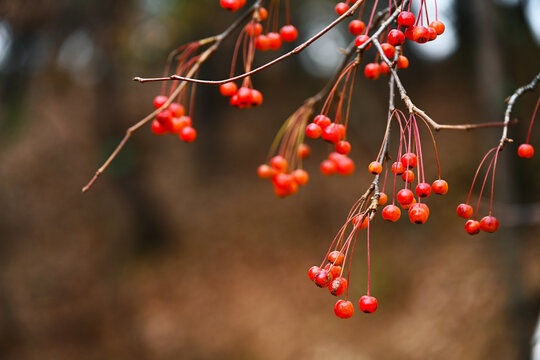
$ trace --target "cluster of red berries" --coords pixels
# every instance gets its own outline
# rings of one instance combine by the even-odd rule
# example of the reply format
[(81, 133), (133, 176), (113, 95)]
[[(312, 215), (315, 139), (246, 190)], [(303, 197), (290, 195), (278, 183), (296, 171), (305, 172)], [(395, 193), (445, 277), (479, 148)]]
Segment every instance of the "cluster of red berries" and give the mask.
[[(423, 224), (429, 219), (429, 207), (425, 204), (420, 202), (420, 200), (429, 197), (432, 192), (436, 194), (443, 195), (447, 193), (448, 189), (448, 184), (445, 180), (439, 179), (430, 184), (426, 182), (418, 182), (415, 188), (415, 192), (408, 188), (408, 184), (413, 182), (415, 177), (413, 170), (418, 165), (418, 158), (416, 154), (410, 152), (404, 154), (400, 159), (392, 164), (391, 170), (393, 174), (397, 176), (401, 175), (403, 181), (405, 181), (405, 187), (398, 191), (396, 198), (401, 208), (408, 211), (409, 218), (412, 223), (419, 224)], [(393, 203), (384, 207), (382, 213), (382, 218), (395, 223), (401, 216), (401, 209)], [(377, 162), (372, 162), (369, 166), (369, 171), (374, 174), (379, 174), (382, 170), (382, 165)], [(381, 193), (379, 199), (379, 204), (384, 205), (387, 200), (387, 194)], [(418, 202), (415, 197), (415, 193), (418, 198)]]
[(306, 135), (307, 136), (314, 139), (320, 138), (334, 145), (335, 152), (330, 153), (327, 159), (322, 161), (320, 167), (321, 173), (328, 175), (339, 174), (345, 176), (351, 175), (354, 171), (355, 167), (354, 161), (346, 155), (351, 152), (351, 145), (348, 141), (344, 140), (346, 133), (346, 128), (343, 124), (332, 122), (330, 118), (322, 114), (315, 117), (312, 123), (308, 124), (305, 131)]
[(243, 7), (246, 3), (246, 0), (220, 0), (220, 3), (221, 7), (229, 11), (236, 11)]
[(220, 92), (223, 96), (230, 97), (230, 104), (235, 107), (243, 109), (247, 108), (260, 106), (263, 102), (263, 97), (261, 92), (255, 89), (245, 86), (238, 88), (235, 82), (231, 82), (220, 85)]
[[(313, 266), (309, 269), (308, 274), (309, 278), (320, 288), (327, 288), (332, 295), (336, 296), (340, 296), (345, 293), (348, 287), (348, 280), (342, 276), (343, 272), (342, 266), (346, 256), (341, 252), (336, 250), (329, 253), (327, 257), (327, 264), (323, 267)], [(354, 313), (354, 307), (351, 301), (339, 299), (334, 306), (334, 312), (337, 317), (345, 319), (352, 317)], [(376, 311), (378, 305), (377, 300), (374, 296), (365, 295), (360, 298), (359, 303), (360, 310), (366, 313), (372, 313)]]
[[(188, 142), (193, 142), (196, 138), (197, 134), (196, 130), (192, 127), (192, 121), (191, 117), (185, 115), (185, 108), (180, 103), (172, 102), (167, 109), (160, 111), (156, 117), (152, 122), (152, 132), (157, 135), (163, 135), (169, 133), (178, 134), (181, 140)], [(153, 103), (156, 110), (164, 106), (168, 99), (166, 96), (160, 96), (155, 96)]]
[(457, 206), (456, 211), (457, 215), (465, 219), (469, 219), (465, 224), (465, 229), (468, 234), (473, 235), (479, 234), (480, 230), (487, 232), (492, 233), (498, 230), (499, 226), (499, 221), (493, 216), (489, 215), (484, 217), (479, 221), (474, 219), (470, 219), (473, 214), (473, 209), (471, 205), (464, 203)]
[[(276, 196), (280, 197), (284, 197), (295, 194), (298, 190), (298, 187), (306, 185), (309, 180), (309, 175), (305, 170), (298, 168), (292, 171), (289, 171), (289, 163), (283, 155), (276, 155), (271, 159), (269, 164), (263, 164), (259, 166), (257, 171), (260, 178), (269, 179), (273, 185)], [(303, 158), (309, 155), (310, 151), (309, 147), (302, 143), (298, 148), (298, 156)]]

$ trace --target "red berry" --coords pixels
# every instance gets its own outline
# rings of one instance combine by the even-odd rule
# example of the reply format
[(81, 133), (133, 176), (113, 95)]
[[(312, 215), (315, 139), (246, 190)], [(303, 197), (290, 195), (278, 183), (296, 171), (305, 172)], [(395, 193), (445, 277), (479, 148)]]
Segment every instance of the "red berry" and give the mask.
[(332, 123), (331, 119), (328, 117), (324, 115), (320, 114), (321, 115), (317, 115), (314, 119), (313, 122), (321, 127), (321, 129), (324, 129)]
[(335, 305), (334, 310), (335, 315), (343, 319), (347, 319), (352, 317), (354, 313), (354, 308), (353, 304), (349, 301), (342, 300), (338, 300)]
[(458, 206), (456, 210), (457, 215), (461, 217), (466, 219), (470, 218), (473, 214), (473, 209), (470, 205), (462, 203), (463, 204), (458, 205)]
[(341, 129), (335, 124), (331, 124), (329, 125), (323, 129), (322, 134), (322, 138), (327, 141), (332, 143), (336, 143), (340, 140), (342, 136)]
[(380, 69), (379, 64), (375, 63), (370, 63), (365, 66), (364, 73), (366, 77), (366, 78), (370, 79), (375, 80), (379, 77), (380, 73)]
[(324, 270), (320, 270), (315, 276), (314, 280), (316, 285), (320, 287), (326, 287), (330, 284), (333, 279), (332, 275), (328, 271), (323, 269)]
[(415, 177), (414, 172), (411, 170), (406, 170), (402, 175), (403, 182), (404, 181), (408, 183), (412, 183), (414, 181)]
[(442, 195), (446, 194), (448, 191), (448, 183), (444, 180), (441, 179), (434, 181), (432, 185), (433, 192), (437, 194)]
[(326, 176), (332, 175), (336, 173), (337, 167), (336, 163), (330, 160), (326, 160), (322, 161), (320, 166), (320, 170), (323, 175), (328, 175)]
[(445, 29), (445, 25), (440, 21), (439, 21), (436, 20), (431, 22), (430, 27), (434, 29), (436, 31), (437, 35), (439, 35), (443, 34)]
[(384, 206), (387, 203), (388, 197), (384, 192), (380, 192), (379, 195), (379, 199), (378, 203), (380, 206)]
[(475, 220), (468, 220), (465, 225), (465, 231), (471, 235), (473, 235), (478, 234), (480, 231), (480, 222), (479, 222)]
[(196, 138), (197, 134), (196, 130), (192, 127), (190, 126), (186, 126), (180, 131), (179, 136), (182, 141), (187, 142), (193, 142)]
[(412, 223), (419, 224), (423, 224), (428, 220), (429, 214), (429, 209), (427, 205), (422, 203), (416, 203), (411, 205), (408, 211), (410, 220)]
[[(355, 216), (352, 221), (354, 226), (358, 228), (359, 229), (363, 229), (367, 228), (369, 220), (369, 216), (368, 216), (364, 213), (362, 213)], [(361, 224), (360, 222), (361, 220)]]
[(245, 27), (246, 33), (250, 36), (257, 36), (261, 34), (263, 30), (263, 28), (261, 24), (257, 22), (249, 22)]
[(315, 139), (320, 137), (322, 133), (322, 130), (320, 126), (314, 123), (310, 123), (312, 124), (307, 125), (305, 132), (306, 132), (306, 136), (310, 137)]
[(303, 159), (308, 157), (309, 156), (311, 152), (311, 148), (306, 144), (303, 143), (299, 145), (297, 149), (297, 153), (298, 157)]
[(266, 19), (268, 15), (268, 11), (263, 7), (260, 7), (258, 13), (260, 22)]
[(255, 40), (255, 48), (261, 51), (266, 51), (270, 49), (270, 41), (267, 35), (261, 34), (262, 35), (258, 35)]
[(343, 263), (344, 259), (344, 254), (339, 251), (335, 250), (335, 251), (330, 252), (328, 256), (328, 261), (337, 266), (341, 265)]
[(390, 68), (386, 62), (382, 61), (381, 63), (380, 61), (379, 67), (380, 73), (384, 75), (387, 75), (391, 73), (391, 69)]
[(238, 102), (240, 107), (246, 107), (251, 105), (252, 101), (252, 92), (250, 88), (246, 87), (243, 87), (239, 88), (236, 94), (238, 97)]
[(405, 205), (410, 204), (412, 203), (414, 199), (414, 195), (412, 191), (408, 189), (401, 189), (397, 194), (397, 199), (400, 204)]
[(414, 31), (416, 27), (417, 26), (412, 25), (405, 30), (404, 34), (407, 39), (414, 41)]
[(185, 115), (185, 110), (184, 106), (178, 103), (174, 102), (169, 105), (168, 110), (171, 112), (172, 116), (178, 118)]
[(437, 33), (435, 29), (431, 27), (427, 27), (428, 32), (429, 36), (429, 40), (427, 41), (432, 41), (436, 39), (437, 37)]
[(276, 173), (275, 169), (266, 164), (263, 164), (259, 166), (257, 170), (257, 173), (260, 178), (267, 179), (272, 178)]
[(307, 172), (305, 170), (301, 169), (296, 169), (291, 174), (294, 180), (298, 185), (303, 186), (307, 184), (309, 180), (309, 176)]
[(431, 186), (427, 183), (420, 183), (416, 186), (415, 191), (417, 195), (418, 196), (422, 198), (429, 197), (431, 193)]
[(386, 57), (390, 59), (393, 59), (395, 54), (395, 47), (392, 45), (388, 43), (382, 43), (381, 46)]
[(404, 69), (408, 67), (409, 66), (409, 62), (408, 58), (402, 55), (401, 54), (398, 58), (398, 63), (397, 61), (398, 69)]
[(534, 149), (532, 145), (528, 144), (521, 144), (518, 149), (518, 156), (523, 158), (527, 158), (528, 159), (533, 157), (534, 153)]
[(272, 182), (276, 188), (284, 189), (287, 190), (291, 187), (291, 183), (295, 181), (291, 175), (280, 172), (281, 173), (277, 173), (272, 179)]
[(172, 118), (172, 123), (171, 132), (179, 134), (184, 127), (193, 125), (192, 124), (192, 122), (191, 117), (187, 116), (182, 116), (178, 118)]
[(156, 96), (153, 101), (154, 108), (157, 109), (161, 108), (167, 101), (169, 99), (165, 96), (159, 95), (161, 96)]
[(397, 206), (393, 205), (388, 205), (383, 209), (382, 214), (383, 219), (393, 222), (395, 222), (399, 219), (401, 215), (401, 211)]
[(281, 155), (277, 155), (272, 158), (270, 162), (270, 166), (279, 172), (283, 172), (287, 170), (288, 164), (287, 160), (282, 156)]
[(335, 296), (339, 296), (343, 294), (347, 288), (348, 284), (348, 280), (342, 277), (337, 277), (339, 278), (336, 278), (330, 283), (329, 288), (330, 293)]
[(363, 33), (366, 27), (364, 22), (360, 20), (356, 19), (357, 20), (352, 20), (349, 24), (348, 28), (350, 33), (353, 35), (359, 35)]
[(284, 25), (280, 30), (280, 36), (282, 40), (287, 42), (291, 42), (296, 40), (298, 36), (298, 32), (296, 28), (292, 25)]
[(381, 165), (378, 161), (374, 161), (370, 163), (368, 167), (369, 172), (375, 175), (377, 175), (381, 173), (382, 171), (382, 163)]
[(160, 123), (157, 119), (154, 119), (152, 122), (151, 131), (156, 135), (163, 135), (167, 133), (168, 132), (167, 128)]
[(394, 162), (391, 168), (392, 173), (396, 174), (397, 175), (401, 175), (405, 171), (405, 167), (402, 163), (401, 161), (397, 162)]
[(399, 14), (397, 21), (398, 25), (405, 27), (409, 27), (415, 24), (415, 15), (411, 12), (407, 11), (404, 11)]
[(282, 40), (279, 34), (274, 32), (271, 32), (267, 34), (267, 37), (269, 41), (269, 49), (274, 50), (278, 50), (280, 49), (282, 44)]
[(308, 274), (309, 278), (313, 281), (315, 280), (315, 276), (322, 270), (319, 266), (313, 266), (309, 269)]
[(230, 11), (234, 11), (238, 10), (241, 6), (241, 4), (239, 0), (220, 0), (220, 3), (221, 7), (225, 9)]
[(342, 270), (341, 266), (334, 266), (330, 264), (328, 264), (325, 266), (325, 270), (328, 270), (334, 279), (338, 277), (340, 277)]
[(374, 297), (365, 295), (360, 298), (359, 303), (360, 310), (364, 312), (365, 313), (372, 313), (376, 311), (378, 306), (378, 303), (376, 298)]
[(220, 87), (220, 93), (224, 96), (228, 96), (226, 97), (232, 96), (237, 92), (238, 88), (235, 82), (228, 82), (228, 83), (222, 84)]
[(257, 107), (255, 106), (260, 106), (263, 102), (263, 96), (261, 92), (255, 89), (251, 89), (251, 105)]
[(164, 110), (160, 112), (159, 112), (156, 118), (159, 123), (163, 126), (168, 129), (172, 129), (172, 113), (168, 110)]
[(418, 160), (416, 154), (410, 152), (405, 154), (401, 157), (401, 162), (405, 168), (413, 168), (417, 166), (417, 162)]
[(348, 141), (342, 140), (340, 141), (338, 141), (335, 145), (335, 151), (338, 153), (346, 155), (346, 154), (350, 153), (351, 149), (351, 145)]
[(405, 41), (405, 36), (402, 31), (395, 29), (394, 29), (389, 32), (387, 39), (388, 43), (394, 46), (402, 45)]
[(339, 2), (335, 7), (335, 10), (337, 14), (341, 16), (349, 10), (349, 5), (343, 2)]
[[(360, 35), (356, 37), (355, 41), (355, 45), (358, 47), (359, 47), (365, 43), (370, 39), (370, 37), (366, 35)], [(365, 50), (368, 50), (370, 48), (372, 44), (370, 42), (365, 48)]]
[(343, 176), (347, 176), (351, 175), (354, 171), (355, 167), (354, 161), (350, 158), (346, 156), (344, 156), (344, 157), (338, 160), (336, 164), (336, 170), (339, 174)]
[(418, 43), (425, 43), (430, 40), (430, 35), (428, 29), (424, 26), (416, 26), (413, 31), (413, 38), (412, 40), (417, 42)]
[(499, 227), (499, 222), (495, 217), (491, 216), (486, 216), (480, 220), (480, 229), (483, 231), (492, 233), (496, 231)]

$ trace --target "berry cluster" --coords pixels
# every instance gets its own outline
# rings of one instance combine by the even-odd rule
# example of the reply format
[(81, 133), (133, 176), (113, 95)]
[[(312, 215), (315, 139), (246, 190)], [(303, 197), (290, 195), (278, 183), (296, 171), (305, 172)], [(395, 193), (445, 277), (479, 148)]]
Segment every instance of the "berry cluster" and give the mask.
[[(192, 127), (192, 118), (185, 115), (185, 110), (184, 106), (176, 102), (171, 102), (167, 108), (159, 112), (156, 117), (152, 122), (152, 132), (157, 135), (163, 135), (168, 133), (177, 134), (180, 138), (182, 140), (186, 142), (193, 142), (196, 138), (197, 134), (196, 130)], [(167, 103), (168, 99), (166, 96), (161, 95), (155, 97), (153, 103), (155, 109), (160, 109)]]
[(220, 92), (223, 96), (230, 97), (230, 104), (235, 107), (242, 109), (260, 106), (263, 102), (263, 97), (261, 92), (255, 89), (245, 86), (238, 88), (234, 82), (229, 82), (220, 86)]

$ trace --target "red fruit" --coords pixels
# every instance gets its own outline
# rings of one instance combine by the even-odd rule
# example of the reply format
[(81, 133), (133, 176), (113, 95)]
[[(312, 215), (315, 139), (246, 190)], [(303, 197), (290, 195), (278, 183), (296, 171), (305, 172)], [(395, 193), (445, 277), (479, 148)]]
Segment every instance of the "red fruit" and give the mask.
[(468, 220), (465, 225), (465, 231), (471, 235), (473, 235), (478, 234), (480, 231), (480, 222), (479, 222), (475, 220)]
[[(352, 223), (353, 221), (353, 225), (359, 229), (363, 229), (367, 228), (369, 220), (369, 215), (368, 217), (365, 213), (361, 213), (353, 218)], [(360, 222), (361, 220), (361, 224)]]
[(287, 170), (288, 164), (287, 160), (282, 156), (281, 155), (277, 155), (272, 158), (270, 162), (270, 166), (279, 172), (283, 172)]
[(292, 25), (284, 25), (280, 30), (280, 36), (282, 40), (287, 42), (291, 42), (296, 40), (298, 36), (298, 32), (296, 28)]
[(326, 176), (332, 175), (336, 173), (337, 167), (336, 163), (330, 160), (326, 160), (322, 161), (320, 166), (320, 170), (323, 175), (328, 175)]
[(399, 219), (401, 215), (401, 211), (397, 206), (393, 205), (388, 205), (383, 209), (382, 214), (383, 219), (393, 222), (395, 222)]
[(333, 152), (328, 155), (328, 159), (332, 161), (337, 164), (341, 159), (346, 158), (346, 156), (338, 153), (337, 152)]
[(518, 156), (523, 158), (527, 158), (528, 159), (533, 157), (534, 153), (534, 149), (532, 145), (528, 144), (521, 144), (518, 149)]
[(375, 63), (370, 63), (365, 66), (364, 73), (367, 79), (375, 80), (379, 77), (380, 73), (380, 69), (379, 64)]
[(391, 73), (391, 69), (390, 68), (386, 62), (382, 61), (381, 63), (380, 61), (379, 67), (380, 73), (384, 75), (387, 75)]
[(161, 108), (167, 101), (169, 99), (165, 96), (159, 95), (161, 96), (156, 96), (153, 101), (154, 108), (157, 109)]
[(343, 294), (347, 288), (348, 284), (348, 280), (342, 277), (337, 277), (339, 278), (336, 278), (330, 283), (329, 288), (330, 293), (335, 296), (339, 296)]
[(466, 219), (470, 218), (473, 214), (473, 209), (470, 205), (462, 203), (463, 204), (458, 205), (458, 206), (456, 210), (457, 215), (461, 217)]
[(480, 229), (483, 231), (492, 233), (496, 231), (499, 227), (499, 222), (495, 217), (491, 216), (486, 216), (480, 220)]
[(154, 119), (152, 122), (151, 131), (156, 135), (163, 135), (167, 133), (168, 132), (167, 128), (160, 123), (157, 119)]
[[(370, 37), (366, 35), (360, 35), (356, 37), (355, 41), (355, 45), (358, 47), (362, 46), (365, 43), (370, 39)], [(373, 44), (369, 43), (365, 48), (365, 50), (368, 50), (371, 46)]]
[(442, 195), (446, 194), (448, 191), (448, 183), (444, 180), (441, 179), (434, 181), (432, 185), (433, 192), (437, 194)]
[(413, 168), (417, 166), (417, 160), (418, 162), (417, 156), (413, 153), (409, 153), (411, 152), (404, 154), (401, 158), (401, 162), (404, 166), (406, 168)]
[(411, 205), (408, 211), (409, 214), (409, 218), (412, 223), (419, 224), (423, 224), (428, 220), (429, 214), (429, 209), (427, 205), (422, 203), (416, 203)]
[(278, 173), (272, 178), (272, 182), (276, 188), (284, 189), (287, 190), (290, 188), (291, 184), (294, 180), (292, 176), (288, 174), (282, 173)]
[(332, 123), (331, 119), (328, 117), (324, 115), (320, 114), (321, 115), (317, 115), (314, 119), (313, 122), (321, 127), (321, 129), (324, 129)]
[(309, 123), (311, 124), (307, 125), (305, 132), (306, 132), (306, 136), (315, 139), (320, 137), (322, 133), (322, 130), (320, 126), (314, 123)]
[(394, 29), (389, 32), (387, 39), (388, 43), (394, 46), (402, 45), (405, 41), (405, 36), (402, 31), (395, 29)]
[(427, 27), (428, 32), (429, 36), (429, 40), (427, 41), (432, 41), (436, 39), (437, 38), (437, 34), (436, 30), (430, 27)]
[(171, 132), (176, 133), (180, 133), (180, 132), (184, 127), (193, 125), (192, 124), (191, 117), (187, 116), (182, 116), (178, 118), (175, 118), (177, 117), (172, 118), (172, 123)]
[(185, 115), (185, 110), (184, 106), (178, 103), (174, 102), (169, 105), (168, 110), (171, 112), (172, 116), (178, 118)]
[(251, 89), (251, 105), (257, 107), (255, 106), (260, 106), (263, 102), (263, 96), (261, 92), (255, 89)]
[(407, 11), (404, 11), (399, 14), (397, 21), (398, 25), (405, 27), (409, 27), (415, 24), (415, 15), (411, 12)]
[(334, 310), (335, 315), (343, 319), (347, 319), (352, 317), (354, 313), (354, 308), (353, 304), (349, 301), (342, 300), (338, 300), (335, 305)]
[(168, 110), (164, 110), (160, 112), (159, 112), (156, 118), (159, 123), (163, 126), (168, 129), (172, 129), (172, 113)]
[(267, 37), (269, 41), (269, 49), (274, 50), (279, 50), (282, 44), (282, 40), (279, 34), (274, 32), (271, 32), (267, 34)]
[(359, 303), (360, 310), (364, 312), (365, 313), (372, 313), (376, 311), (378, 306), (378, 303), (376, 298), (374, 297), (365, 295), (360, 298)]
[(407, 39), (414, 41), (414, 31), (416, 27), (417, 26), (412, 25), (405, 30), (404, 34)]
[(260, 7), (258, 12), (260, 22), (267, 18), (268, 14), (268, 12), (264, 7)]
[(391, 168), (392, 173), (399, 175), (403, 174), (405, 170), (405, 166), (400, 161), (398, 162), (394, 162)]
[(251, 89), (247, 87), (241, 87), (237, 92), (236, 94), (238, 97), (239, 106), (244, 107), (250, 106), (252, 103), (252, 89)]
[(381, 46), (386, 57), (390, 59), (393, 59), (395, 54), (395, 47), (392, 45), (388, 43), (382, 43)]
[(241, 6), (241, 2), (238, 0), (220, 0), (220, 3), (221, 7), (225, 9), (230, 11), (234, 11), (238, 10)]
[(313, 282), (315, 279), (316, 274), (320, 272), (322, 269), (318, 266), (313, 266), (309, 269), (308, 274), (309, 277)]
[(261, 34), (263, 30), (262, 26), (260, 23), (256, 22), (249, 22), (245, 27), (246, 33), (250, 36), (257, 36)]
[(298, 185), (303, 186), (307, 184), (309, 180), (309, 176), (307, 172), (305, 170), (301, 169), (297, 169), (292, 172), (292, 176), (294, 180)]
[(380, 192), (379, 195), (379, 199), (378, 203), (380, 206), (384, 206), (387, 203), (388, 197), (384, 192)]
[(261, 51), (266, 51), (270, 49), (270, 41), (267, 35), (261, 34), (262, 35), (258, 35), (255, 40), (255, 48)]
[(424, 26), (416, 26), (413, 31), (413, 35), (412, 33), (413, 38), (412, 40), (417, 42), (418, 43), (425, 43), (430, 40), (430, 35), (428, 29)]
[(275, 169), (266, 164), (263, 164), (259, 166), (257, 170), (257, 173), (260, 178), (267, 179), (272, 178), (276, 173)]
[(374, 161), (370, 163), (368, 167), (369, 172), (375, 175), (377, 175), (381, 173), (382, 171), (382, 164), (376, 161)]
[(335, 10), (337, 14), (341, 16), (349, 10), (349, 5), (343, 2), (339, 2), (335, 7)]
[(412, 205), (417, 203), (416, 199), (414, 198), (412, 202), (409, 204), (400, 204), (403, 209), (405, 210), (409, 210)]
[(328, 256), (328, 261), (337, 266), (341, 265), (343, 263), (344, 259), (344, 254), (339, 251), (335, 250), (335, 251), (330, 252)]
[(418, 196), (422, 198), (429, 197), (431, 193), (431, 186), (427, 183), (420, 183), (416, 186), (415, 191), (417, 195)]
[(228, 96), (226, 97), (232, 96), (237, 92), (238, 88), (235, 82), (228, 82), (228, 83), (222, 84), (220, 87), (220, 93), (224, 96)]
[(332, 143), (336, 143), (340, 140), (342, 136), (342, 132), (340, 128), (335, 124), (331, 124), (329, 125), (323, 129), (322, 134), (322, 138), (327, 141)]
[(346, 155), (346, 154), (350, 153), (351, 149), (351, 145), (348, 141), (342, 140), (340, 141), (338, 141), (335, 145), (335, 151), (340, 154)]
[(398, 58), (398, 62), (397, 63), (398, 69), (404, 69), (408, 67), (409, 66), (409, 62), (408, 58), (402, 55), (401, 54)]
[(439, 35), (443, 34), (445, 29), (445, 25), (440, 21), (439, 21), (436, 20), (431, 22), (430, 27), (434, 29), (436, 31), (437, 35)]
[(341, 175), (343, 176), (347, 176), (351, 175), (354, 171), (355, 167), (354, 161), (345, 155), (344, 157), (337, 161), (336, 167), (336, 171)]
[(196, 130), (192, 127), (191, 126), (187, 126), (183, 128), (182, 129), (179, 134), (180, 139), (185, 142), (192, 142), (196, 139), (197, 135), (197, 134)]
[(356, 19), (357, 20), (352, 20), (349, 24), (348, 28), (350, 33), (353, 35), (359, 35), (363, 33), (366, 27), (364, 22), (360, 20)]
[(310, 155), (311, 151), (310, 147), (306, 144), (303, 144), (303, 143), (299, 145), (297, 149), (297, 153), (298, 157), (303, 159), (308, 157)]
[(398, 192), (397, 197), (398, 202), (403, 205), (411, 204), (412, 203), (414, 199), (414, 195), (412, 191), (408, 189), (403, 189)]
[(319, 287), (326, 287), (331, 283), (333, 279), (332, 275), (328, 271), (323, 269), (324, 270), (320, 270), (315, 276), (315, 280), (314, 278), (315, 284)]
[(408, 183), (412, 183), (414, 181), (415, 177), (414, 172), (410, 170), (406, 170), (402, 175), (403, 182), (404, 181)]
[(240, 105), (239, 99), (237, 94), (233, 94), (235, 95), (231, 96), (230, 100), (230, 104), (235, 107), (239, 107)]
[(342, 124), (335, 124), (335, 125), (339, 132), (340, 136), (340, 138), (344, 138), (346, 134), (346, 127)]

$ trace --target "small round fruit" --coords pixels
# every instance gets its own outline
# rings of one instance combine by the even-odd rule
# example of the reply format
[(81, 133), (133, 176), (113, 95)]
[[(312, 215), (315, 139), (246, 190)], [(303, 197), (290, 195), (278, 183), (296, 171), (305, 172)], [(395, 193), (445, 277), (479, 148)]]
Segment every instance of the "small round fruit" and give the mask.
[(374, 161), (370, 163), (368, 167), (369, 172), (375, 175), (377, 175), (381, 173), (382, 171), (382, 165), (381, 163), (377, 161)]
[(405, 36), (402, 31), (396, 29), (392, 29), (388, 34), (387, 40), (389, 44), (393, 45), (394, 46), (402, 45), (405, 41)]
[(352, 35), (359, 35), (363, 33), (366, 27), (364, 22), (360, 20), (356, 19), (350, 22), (348, 27), (349, 31)]
[(350, 158), (346, 156), (342, 156), (344, 157), (340, 159), (336, 162), (336, 171), (342, 176), (347, 176), (351, 175), (354, 171), (355, 169), (355, 165), (354, 161)]
[(431, 186), (427, 183), (420, 183), (416, 186), (415, 191), (418, 197), (424, 198), (429, 197), (431, 193)]
[(177, 117), (178, 118), (185, 115), (185, 110), (184, 106), (176, 102), (174, 102), (169, 105), (168, 109), (171, 113), (173, 117)]
[(309, 176), (307, 172), (305, 170), (301, 169), (296, 169), (291, 174), (294, 180), (298, 185), (303, 186), (307, 184), (309, 180)]
[(420, 203), (416, 203), (411, 205), (408, 211), (409, 215), (410, 221), (415, 224), (423, 224), (428, 220), (429, 216), (429, 209), (426, 204)]
[(337, 277), (339, 278), (336, 278), (330, 283), (329, 288), (330, 293), (335, 296), (339, 296), (343, 294), (347, 288), (348, 284), (347, 279), (346, 279), (342, 277)]
[(348, 141), (342, 140), (340, 141), (338, 141), (335, 145), (335, 151), (340, 154), (346, 155), (346, 154), (350, 153), (351, 149), (351, 145)]
[(153, 101), (154, 108), (157, 109), (161, 108), (167, 101), (169, 99), (165, 96), (161, 95), (160, 96), (156, 96)]
[(473, 207), (467, 204), (463, 203), (459, 205), (458, 206), (456, 210), (457, 215), (463, 218), (468, 219), (473, 215)]
[(392, 173), (396, 174), (397, 175), (401, 175), (403, 174), (405, 170), (405, 166), (403, 165), (401, 161), (397, 162), (394, 162), (391, 168)]
[(480, 220), (480, 229), (483, 231), (492, 233), (496, 231), (499, 227), (499, 222), (495, 217), (491, 216), (486, 216)]
[(360, 298), (359, 303), (360, 310), (364, 312), (365, 313), (372, 313), (376, 311), (378, 306), (378, 302), (376, 298), (374, 297), (365, 295)]
[(328, 256), (328, 261), (337, 266), (341, 265), (343, 263), (344, 259), (344, 254), (341, 252), (336, 250), (331, 252), (330, 252)]
[(436, 20), (431, 22), (430, 27), (434, 29), (436, 31), (437, 35), (439, 35), (443, 34), (445, 29), (445, 25), (440, 21), (439, 21)]
[(385, 55), (388, 59), (393, 59), (395, 54), (395, 47), (392, 45), (388, 43), (382, 43), (381, 46)]
[(232, 96), (237, 92), (238, 88), (235, 82), (228, 82), (228, 83), (222, 84), (220, 87), (220, 92), (223, 96), (227, 96), (228, 97)]
[[(358, 47), (362, 46), (365, 43), (370, 39), (370, 37), (366, 35), (360, 35), (356, 37), (355, 41), (355, 45)], [(365, 48), (365, 50), (368, 50), (371, 46), (373, 44), (369, 43)]]
[(270, 162), (271, 167), (280, 172), (286, 171), (288, 166), (288, 162), (287, 161), (284, 157), (280, 155), (273, 156)]
[(306, 158), (310, 155), (311, 151), (311, 149), (309, 146), (309, 145), (303, 143), (299, 145), (297, 149), (297, 153), (298, 157), (302, 159)]
[(342, 133), (341, 129), (337, 126), (338, 125), (334, 123), (325, 127), (322, 132), (322, 138), (327, 141), (335, 144), (336, 143), (342, 138)]
[(380, 75), (380, 67), (378, 63), (370, 63), (365, 66), (364, 71), (366, 78), (373, 80), (377, 80)]
[(331, 273), (326, 270), (322, 269), (324, 270), (320, 270), (315, 276), (315, 280), (314, 278), (315, 284), (319, 287), (326, 287), (330, 284), (333, 279)]
[(408, 67), (409, 66), (409, 62), (408, 58), (402, 55), (401, 54), (398, 58), (398, 63), (397, 61), (398, 69), (404, 69)]
[(335, 9), (336, 13), (341, 16), (342, 15), (346, 13), (349, 9), (349, 5), (343, 2), (338, 2), (340, 3), (336, 4)]
[(415, 24), (415, 15), (411, 12), (407, 11), (404, 11), (399, 14), (397, 21), (398, 25), (405, 27), (409, 27)]
[(379, 198), (378, 205), (383, 206), (387, 203), (388, 197), (386, 193), (382, 192), (379, 193)]
[(410, 204), (412, 203), (414, 199), (414, 195), (412, 191), (408, 189), (401, 189), (397, 194), (397, 199), (400, 204), (405, 205)]
[(321, 128), (318, 124), (312, 123), (308, 124), (305, 131), (307, 136), (314, 139), (315, 139), (320, 137), (322, 133), (322, 129)]
[(266, 51), (270, 49), (270, 41), (267, 35), (261, 34), (262, 35), (258, 35), (255, 39), (255, 48), (261, 51)]
[(338, 300), (335, 305), (334, 310), (335, 315), (340, 318), (345, 319), (351, 318), (353, 316), (354, 312), (354, 308), (353, 304), (349, 301), (342, 300)]
[(160, 123), (157, 119), (154, 119), (152, 122), (151, 131), (156, 135), (163, 135), (167, 133), (168, 132), (167, 128)]
[(276, 173), (276, 172), (273, 168), (266, 164), (263, 164), (258, 167), (257, 172), (258, 176), (263, 179), (269, 179), (273, 177)]
[(395, 222), (399, 219), (401, 215), (401, 211), (397, 206), (393, 205), (388, 205), (383, 209), (382, 214), (383, 219), (393, 222)]
[(309, 278), (313, 281), (315, 280), (315, 276), (322, 270), (319, 266), (313, 266), (309, 269), (308, 274)]
[(412, 183), (414, 181), (415, 177), (414, 172), (411, 170), (406, 170), (402, 175), (402, 180), (408, 183)]
[(320, 166), (320, 170), (322, 174), (327, 176), (335, 174), (337, 169), (336, 170), (337, 166), (336, 163), (330, 160), (326, 160), (322, 161)]
[(298, 36), (298, 32), (296, 28), (292, 25), (284, 25), (280, 30), (280, 35), (282, 40), (286, 42), (292, 42), (296, 40)]
[(434, 181), (432, 185), (433, 192), (437, 194), (442, 195), (446, 194), (448, 191), (448, 183), (444, 180), (441, 179)]
[(401, 162), (405, 168), (415, 168), (417, 165), (418, 159), (416, 155), (416, 154), (409, 152), (410, 153), (405, 153), (401, 158)]
[(479, 222), (475, 220), (468, 220), (465, 225), (465, 229), (467, 233), (471, 235), (475, 235), (479, 233), (480, 231), (480, 222)]
[(183, 128), (182, 129), (179, 134), (180, 139), (185, 142), (192, 142), (196, 139), (197, 135), (197, 134), (196, 130), (192, 127), (191, 126), (187, 126)]
[(534, 153), (534, 149), (532, 145), (528, 144), (521, 144), (518, 149), (518, 156), (522, 158), (526, 158), (528, 159), (533, 157)]

